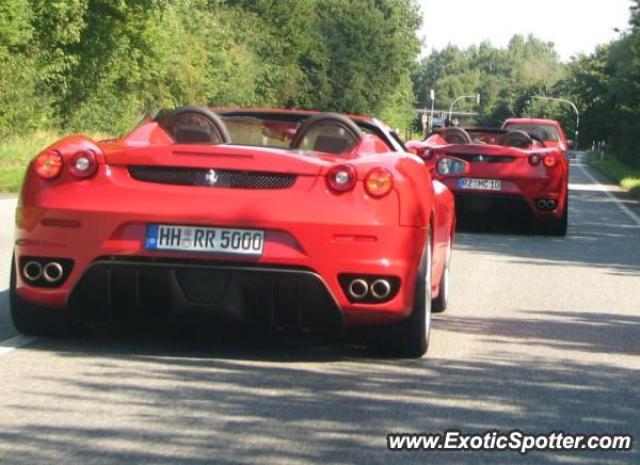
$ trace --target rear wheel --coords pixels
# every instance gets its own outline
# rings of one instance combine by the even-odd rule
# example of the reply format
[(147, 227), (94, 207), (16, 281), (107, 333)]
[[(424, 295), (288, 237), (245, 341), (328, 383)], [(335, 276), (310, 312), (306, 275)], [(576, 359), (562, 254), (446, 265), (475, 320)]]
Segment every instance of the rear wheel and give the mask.
[(389, 355), (406, 358), (419, 358), (427, 352), (429, 343), (431, 316), (431, 294), (432, 290), (431, 281), (431, 265), (432, 257), (431, 234), (429, 234), (426, 247), (418, 269), (415, 287), (413, 311), (409, 317), (397, 323), (380, 328), (374, 340), (370, 345), (375, 349)]
[(548, 235), (557, 236), (561, 237), (566, 236), (568, 228), (568, 195), (565, 199), (565, 204), (563, 212), (561, 218), (545, 222), (543, 226), (544, 232)]
[(12, 320), (15, 327), (21, 334), (32, 336), (49, 336), (62, 337), (71, 335), (73, 331), (73, 327), (72, 322), (67, 312), (63, 309), (50, 308), (34, 305), (22, 299), (17, 293), (16, 288), (17, 272), (14, 257), (11, 267), (9, 300)]

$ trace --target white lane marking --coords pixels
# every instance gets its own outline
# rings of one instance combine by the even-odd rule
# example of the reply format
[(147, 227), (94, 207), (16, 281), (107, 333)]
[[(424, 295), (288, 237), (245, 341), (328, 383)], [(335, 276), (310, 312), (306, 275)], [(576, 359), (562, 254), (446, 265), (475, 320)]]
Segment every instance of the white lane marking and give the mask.
[(600, 191), (604, 193), (617, 204), (620, 209), (640, 227), (640, 216), (639, 216), (625, 205), (607, 189), (607, 187), (602, 184), (586, 170), (582, 164), (577, 164), (573, 166), (577, 166), (596, 186)]
[(0, 341), (0, 356), (5, 355), (16, 349), (34, 342), (37, 338), (18, 335), (14, 337)]
[(593, 191), (594, 187), (592, 183), (578, 183), (570, 182), (569, 185), (571, 191)]

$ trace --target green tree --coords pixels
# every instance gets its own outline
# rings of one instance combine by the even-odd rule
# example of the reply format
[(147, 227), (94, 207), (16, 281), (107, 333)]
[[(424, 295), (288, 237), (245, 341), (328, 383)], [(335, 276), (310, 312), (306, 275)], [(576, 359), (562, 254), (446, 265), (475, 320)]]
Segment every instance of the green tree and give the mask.
[(412, 117), (412, 96), (410, 74), (420, 47), (416, 33), (420, 25), (420, 16), (414, 0), (154, 0), (1, 0), (0, 12), (0, 134), (50, 125), (76, 131), (89, 130), (116, 133), (125, 130), (142, 114), (152, 108), (187, 104), (307, 107), (328, 110), (379, 114), (393, 124), (401, 124)]
[(607, 140), (609, 144), (627, 163), (640, 166), (640, 156), (637, 151), (640, 140), (640, 132), (637, 125), (640, 120), (640, 0), (634, 0), (631, 12), (630, 30), (622, 34), (619, 39), (609, 44), (598, 47), (594, 53), (575, 57), (568, 65), (567, 76), (557, 84), (555, 91), (571, 97), (580, 107), (582, 114), (582, 141)]
[(22, 133), (45, 124), (48, 114), (47, 101), (38, 97), (36, 63), (31, 55), (33, 50), (33, 29), (31, 25), (31, 9), (27, 0), (3, 0), (0, 4), (0, 136), (5, 136), (13, 132), (18, 132)]
[(506, 48), (497, 48), (486, 42), (463, 50), (451, 45), (424, 58), (413, 75), (414, 91), (416, 95), (416, 104), (424, 107), (427, 103), (427, 91), (432, 88), (436, 90), (437, 106), (446, 110), (453, 100), (460, 95), (472, 95), (477, 93), (481, 94), (481, 103), (478, 109), (472, 101), (462, 101), (457, 109), (476, 110), (479, 114), (477, 124), (499, 126), (505, 118), (522, 113), (527, 108), (526, 99), (533, 93), (548, 93), (563, 75), (564, 69), (552, 43), (542, 41), (532, 36), (515, 35)]
[(411, 87), (409, 79), (411, 69), (419, 50), (419, 42), (415, 33), (420, 25), (420, 17), (415, 2), (407, 0), (329, 0), (322, 3), (322, 7), (317, 10), (321, 40), (328, 58), (327, 75), (326, 79), (329, 83), (328, 100), (319, 105), (326, 109), (353, 113), (376, 114), (394, 118), (393, 124), (405, 123), (413, 117), (409, 110), (412, 98), (406, 102), (407, 111), (400, 111), (404, 116), (394, 115), (392, 110), (403, 107), (397, 100), (409, 97)]

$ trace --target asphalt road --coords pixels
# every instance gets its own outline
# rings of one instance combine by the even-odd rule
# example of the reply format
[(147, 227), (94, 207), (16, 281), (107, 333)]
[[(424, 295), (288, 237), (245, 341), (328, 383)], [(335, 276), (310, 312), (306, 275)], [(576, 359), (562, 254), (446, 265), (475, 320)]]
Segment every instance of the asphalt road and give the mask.
[[(450, 311), (435, 319), (429, 356), (413, 362), (374, 358), (359, 347), (337, 342), (211, 336), (194, 338), (119, 332), (63, 341), (41, 339), (0, 356), (0, 464), (198, 464), (221, 463), (250, 464), (377, 464), (404, 463), (435, 464), (640, 464), (640, 227), (638, 206), (621, 197), (626, 213), (603, 189), (618, 195), (615, 188), (598, 185), (580, 166), (573, 166), (571, 179), (570, 230), (566, 239), (528, 235), (505, 225), (492, 232), (473, 230), (459, 233), (453, 259), (454, 287)], [(387, 452), (385, 436), (388, 432), (439, 432), (453, 428), (469, 432), (519, 429), (533, 433), (557, 431), (588, 433), (623, 432), (634, 434), (637, 442), (632, 453), (573, 452), (507, 453)], [(13, 200), (0, 200), (0, 338), (14, 334), (6, 315), (6, 293)]]

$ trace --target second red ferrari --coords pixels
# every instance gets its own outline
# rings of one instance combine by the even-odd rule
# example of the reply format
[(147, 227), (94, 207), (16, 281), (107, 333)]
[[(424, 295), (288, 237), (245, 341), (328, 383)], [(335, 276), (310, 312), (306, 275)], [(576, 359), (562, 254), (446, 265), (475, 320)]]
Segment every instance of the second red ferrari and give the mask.
[[(565, 236), (568, 225), (568, 183), (569, 165), (562, 148), (555, 144), (549, 145), (535, 134), (519, 130), (509, 130), (451, 127), (436, 132), (424, 141), (413, 141), (406, 144), (409, 149), (423, 158), (439, 176), (441, 181), (455, 193), (459, 214), (464, 215), (463, 207), (469, 206), (481, 214), (494, 206), (507, 215), (516, 211), (525, 211), (533, 214), (543, 228), (543, 232), (553, 235)], [(451, 160), (467, 161), (468, 167)]]

